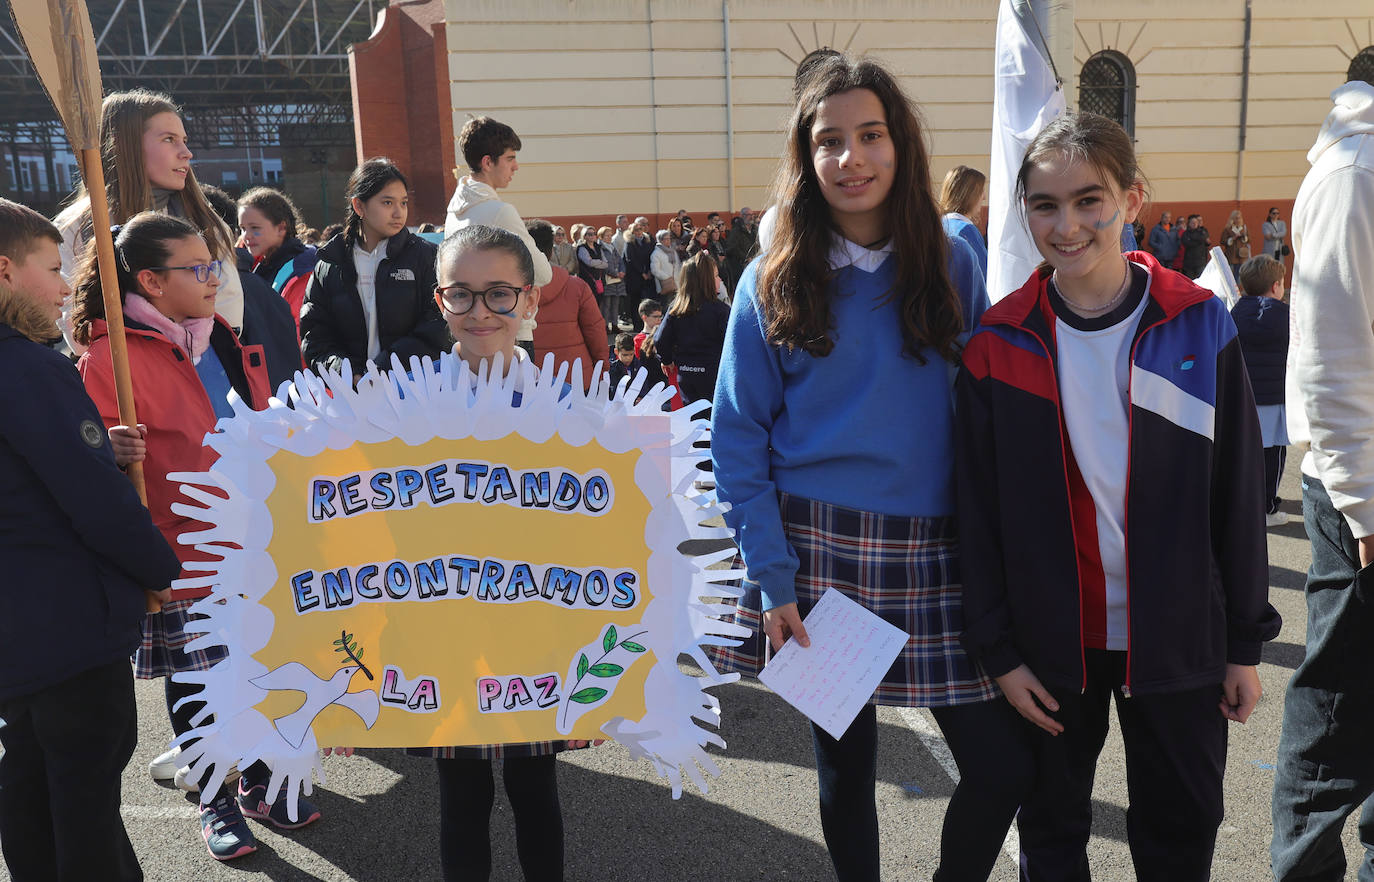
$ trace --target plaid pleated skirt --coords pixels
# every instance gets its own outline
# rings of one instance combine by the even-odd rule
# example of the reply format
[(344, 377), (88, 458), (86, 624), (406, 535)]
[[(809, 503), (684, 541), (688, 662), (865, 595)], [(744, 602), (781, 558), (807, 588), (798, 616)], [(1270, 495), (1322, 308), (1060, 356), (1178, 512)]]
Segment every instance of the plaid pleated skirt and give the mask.
[(564, 740), (552, 741), (485, 745), (408, 748), (405, 753), (412, 756), (431, 757), (438, 759), (485, 759), (494, 760), (543, 756), (557, 753), (570, 749)]
[[(795, 585), (800, 615), (805, 616), (828, 588), (833, 587), (908, 634), (907, 643), (868, 703), (893, 706), (945, 706), (976, 703), (1001, 696), (994, 682), (964, 652), (958, 638), (964, 628), (956, 521), (953, 517), (906, 517), (875, 514), (782, 493), (778, 494), (785, 536), (800, 560)], [(707, 652), (718, 669), (757, 677), (767, 657), (767, 639), (762, 629), (761, 597), (757, 584), (749, 582), (732, 618), (753, 631), (740, 647), (708, 647)]]
[(186, 645), (200, 635), (185, 632), (185, 626), (191, 619), (189, 609), (197, 601), (193, 598), (169, 601), (156, 613), (149, 613), (144, 617), (142, 643), (134, 652), (134, 674), (139, 679), (151, 679), (167, 676), (175, 672), (207, 670), (227, 656), (227, 649), (221, 645), (187, 652)]

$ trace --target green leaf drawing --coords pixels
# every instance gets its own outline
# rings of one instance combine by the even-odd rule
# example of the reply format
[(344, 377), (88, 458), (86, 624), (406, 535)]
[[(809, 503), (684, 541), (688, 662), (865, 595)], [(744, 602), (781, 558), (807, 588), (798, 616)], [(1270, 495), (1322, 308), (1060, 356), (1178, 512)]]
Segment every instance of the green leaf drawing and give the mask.
[(577, 677), (579, 680), (584, 676), (585, 676), (589, 668), (589, 661), (586, 655), (582, 653), (577, 666)]
[(595, 702), (606, 696), (608, 690), (597, 687), (588, 687), (577, 692), (570, 696), (570, 701), (582, 704), (590, 704)]
[(363, 657), (364, 653), (363, 649), (358, 649), (355, 653), (355, 660), (361, 662), (361, 658)]
[(610, 625), (603, 640), (603, 648), (605, 652), (610, 652), (617, 642), (617, 632), (614, 625)]
[(589, 671), (593, 676), (602, 678), (618, 676), (623, 673), (624, 669), (622, 666), (610, 663), (600, 663), (591, 667)]
[[(341, 639), (337, 639), (333, 641), (333, 645), (338, 647), (342, 647), (344, 641)], [(335, 651), (342, 651), (341, 649)]]
[(646, 648), (640, 644), (628, 640), (621, 643), (620, 646), (628, 651), (636, 653), (646, 652)]

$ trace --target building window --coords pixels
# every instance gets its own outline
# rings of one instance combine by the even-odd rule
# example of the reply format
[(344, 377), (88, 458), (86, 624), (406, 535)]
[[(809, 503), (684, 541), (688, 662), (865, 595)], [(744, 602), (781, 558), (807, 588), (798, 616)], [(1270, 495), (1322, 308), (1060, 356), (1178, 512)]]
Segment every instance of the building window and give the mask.
[(1133, 138), (1136, 82), (1134, 67), (1128, 58), (1118, 52), (1107, 50), (1094, 55), (1084, 64), (1079, 77), (1079, 110), (1098, 114), (1118, 122)]
[(237, 172), (233, 170), (226, 170), (222, 172), (221, 178), (222, 186), (229, 188), (237, 187), (239, 181)]
[(1347, 72), (1347, 81), (1360, 80), (1374, 85), (1374, 45), (1365, 48), (1352, 59)]

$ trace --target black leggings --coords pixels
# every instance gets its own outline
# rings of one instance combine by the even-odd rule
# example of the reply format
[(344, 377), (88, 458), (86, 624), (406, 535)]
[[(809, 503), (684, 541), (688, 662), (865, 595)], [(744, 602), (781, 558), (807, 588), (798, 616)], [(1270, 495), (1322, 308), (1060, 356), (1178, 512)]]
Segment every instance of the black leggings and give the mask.
[[(1035, 780), (1035, 763), (1029, 726), (1003, 698), (971, 704), (931, 709), (959, 768), (961, 779), (948, 805), (941, 834), (940, 863), (934, 877), (937, 882), (985, 882), (993, 868), (1013, 819)], [(879, 877), (879, 836), (875, 796), (877, 727), (875, 707), (867, 704), (839, 741), (812, 724), (816, 752), (822, 829), (839, 882), (876, 882)]]
[[(174, 705), (184, 697), (189, 697), (201, 691), (201, 685), (175, 682), (171, 676), (164, 677), (166, 705), (174, 734), (180, 736), (193, 729), (192, 719), (204, 705), (204, 701), (189, 701), (174, 709)], [(268, 784), (272, 770), (260, 760), (241, 771), (246, 788)], [(227, 785), (222, 787), (217, 795), (232, 795), (232, 791)], [(201, 804), (213, 802), (213, 798), (207, 799), (204, 794), (199, 794)], [(209, 773), (207, 769), (200, 782), (201, 786), (205, 784)], [(198, 739), (193, 739), (182, 747), (189, 747)]]
[[(495, 795), (492, 760), (471, 758), (446, 759), (436, 759), (440, 794), (440, 851), (444, 882), (485, 882), (491, 877), (490, 817)], [(562, 820), (557, 788), (555, 755), (504, 759), (503, 764), (504, 784), (514, 816), (518, 859), (526, 882), (562, 882), (564, 861)]]

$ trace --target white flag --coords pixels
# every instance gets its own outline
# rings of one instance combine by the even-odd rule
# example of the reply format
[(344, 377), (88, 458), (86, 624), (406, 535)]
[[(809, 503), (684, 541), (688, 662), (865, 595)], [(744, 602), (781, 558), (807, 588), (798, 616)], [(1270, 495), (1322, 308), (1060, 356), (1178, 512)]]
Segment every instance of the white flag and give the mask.
[(1015, 14), (1012, 0), (1001, 0), (998, 18), (989, 192), (987, 292), (994, 303), (1022, 286), (1042, 259), (1029, 236), (1014, 195), (1015, 179), (1028, 144), (1046, 125), (1065, 111), (1065, 97), (1050, 66), (1037, 47), (1038, 35), (1027, 32), (1022, 19)]
[(1211, 259), (1194, 283), (1211, 291), (1225, 303), (1228, 309), (1234, 306), (1239, 297), (1238, 285), (1231, 271), (1230, 265), (1220, 247), (1215, 245), (1210, 251)]

